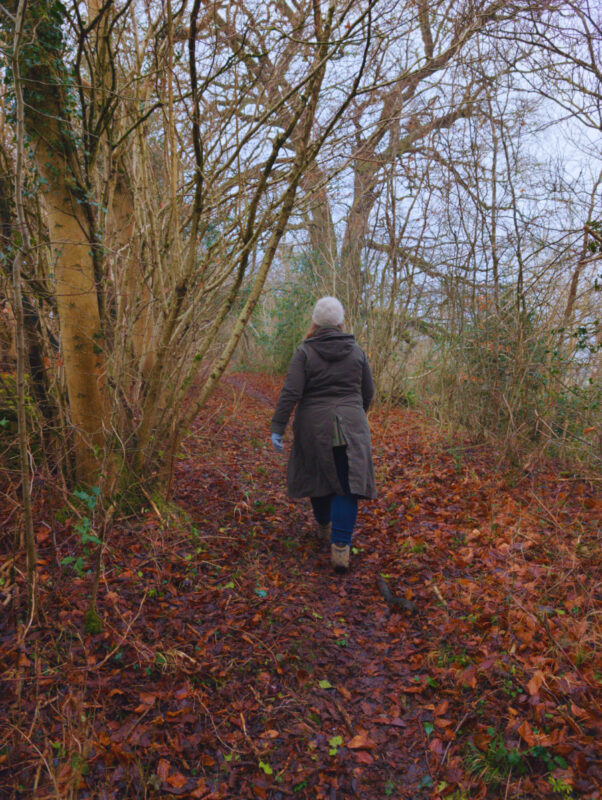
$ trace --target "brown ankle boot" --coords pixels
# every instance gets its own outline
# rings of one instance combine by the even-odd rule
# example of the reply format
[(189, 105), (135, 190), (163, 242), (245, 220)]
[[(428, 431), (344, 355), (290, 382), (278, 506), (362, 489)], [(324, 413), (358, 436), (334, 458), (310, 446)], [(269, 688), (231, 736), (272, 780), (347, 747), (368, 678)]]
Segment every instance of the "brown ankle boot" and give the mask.
[(350, 545), (333, 544), (331, 546), (331, 563), (336, 572), (345, 572), (349, 569), (350, 555)]

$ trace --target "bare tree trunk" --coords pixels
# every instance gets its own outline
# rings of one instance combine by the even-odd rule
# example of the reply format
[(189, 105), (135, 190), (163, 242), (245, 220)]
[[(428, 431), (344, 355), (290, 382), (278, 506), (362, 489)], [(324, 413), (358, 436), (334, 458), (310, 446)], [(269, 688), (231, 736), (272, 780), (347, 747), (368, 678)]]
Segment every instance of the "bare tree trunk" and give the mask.
[(152, 365), (151, 343), (153, 326), (152, 321), (152, 298), (149, 289), (133, 238), (135, 230), (135, 215), (133, 194), (129, 185), (127, 172), (122, 164), (118, 164), (111, 200), (109, 204), (106, 238), (107, 247), (113, 258), (116, 274), (125, 274), (124, 284), (118, 300), (122, 307), (121, 318), (133, 317), (131, 324), (131, 344), (135, 361), (144, 377), (148, 376)]
[(301, 188), (308, 197), (307, 225), (311, 250), (311, 261), (313, 269), (320, 283), (322, 290), (335, 295), (338, 290), (337, 286), (338, 260), (338, 248), (330, 201), (327, 190), (327, 179), (323, 172), (316, 164), (312, 168), (301, 182)]
[[(592, 232), (589, 225), (585, 225), (583, 244), (580, 252), (579, 257), (571, 278), (567, 302), (563, 316), (563, 320), (562, 324), (566, 335), (566, 329), (570, 326), (573, 316), (574, 309), (577, 296), (579, 281), (587, 260), (589, 251), (588, 245), (590, 236)], [(588, 213), (588, 220), (591, 220), (595, 207), (597, 191), (602, 182), (602, 171), (592, 189)]]

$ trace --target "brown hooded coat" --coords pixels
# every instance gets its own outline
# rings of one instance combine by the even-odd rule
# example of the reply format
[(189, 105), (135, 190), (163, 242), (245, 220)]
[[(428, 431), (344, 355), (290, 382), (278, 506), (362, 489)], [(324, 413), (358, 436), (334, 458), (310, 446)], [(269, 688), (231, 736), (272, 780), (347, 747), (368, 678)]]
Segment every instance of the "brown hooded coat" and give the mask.
[(343, 494), (337, 475), (332, 449), (336, 419), (345, 443), (349, 467), (349, 483), (351, 493), (363, 498), (375, 498), (376, 493), (371, 451), (371, 440), (366, 414), (374, 393), (374, 386), (367, 358), (351, 334), (344, 333), (336, 328), (322, 328), (298, 347), (292, 359), (272, 420), (272, 433), (283, 434), (293, 409), (297, 405), (293, 425), (294, 439), (288, 462), (287, 475), (288, 490), (291, 497), (317, 497), (329, 494)]

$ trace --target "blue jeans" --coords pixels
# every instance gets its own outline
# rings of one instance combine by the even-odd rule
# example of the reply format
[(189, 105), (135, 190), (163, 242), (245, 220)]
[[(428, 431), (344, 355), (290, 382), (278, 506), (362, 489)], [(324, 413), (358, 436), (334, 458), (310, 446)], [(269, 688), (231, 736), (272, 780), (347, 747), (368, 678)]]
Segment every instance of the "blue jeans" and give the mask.
[(349, 471), (346, 446), (333, 447), (333, 454), (338, 478), (344, 493), (343, 495), (331, 494), (323, 496), (310, 498), (315, 519), (320, 524), (332, 523), (331, 542), (337, 544), (350, 545), (353, 531), (357, 517), (358, 503), (357, 496), (351, 494), (348, 479)]

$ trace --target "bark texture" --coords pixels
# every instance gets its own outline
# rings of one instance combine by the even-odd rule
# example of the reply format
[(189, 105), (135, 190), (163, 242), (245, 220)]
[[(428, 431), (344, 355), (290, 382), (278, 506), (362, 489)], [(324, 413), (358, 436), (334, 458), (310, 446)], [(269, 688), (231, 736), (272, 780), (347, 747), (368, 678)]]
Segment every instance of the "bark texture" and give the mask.
[(27, 25), (33, 35), (30, 46), (24, 49), (21, 60), (25, 105), (25, 128), (32, 141), (36, 166), (43, 183), (43, 195), (54, 262), (54, 281), (63, 357), (74, 438), (77, 480), (90, 484), (97, 482), (105, 445), (103, 392), (105, 373), (93, 236), (90, 227), (91, 214), (88, 203), (86, 183), (79, 171), (75, 150), (75, 135), (67, 124), (68, 84), (62, 65), (61, 11), (59, 5), (42, 3), (29, 5)]

